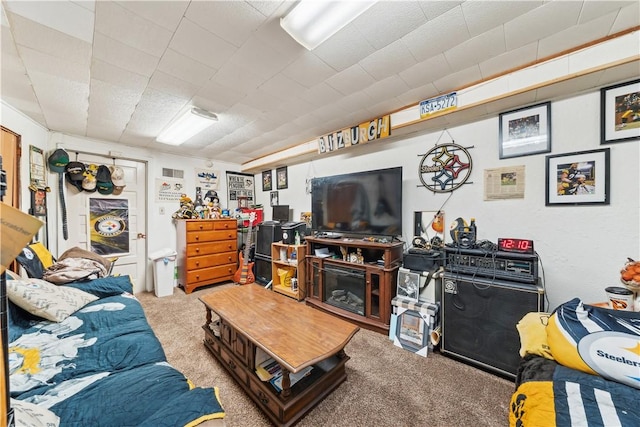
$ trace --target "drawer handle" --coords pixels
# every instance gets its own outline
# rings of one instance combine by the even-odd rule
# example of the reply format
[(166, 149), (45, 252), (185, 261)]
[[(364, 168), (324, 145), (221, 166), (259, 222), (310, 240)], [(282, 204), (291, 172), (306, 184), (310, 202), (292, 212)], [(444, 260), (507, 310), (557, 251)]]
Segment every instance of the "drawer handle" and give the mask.
[(195, 237), (196, 242), (197, 241), (199, 240), (199, 236), (197, 234)]
[(200, 264), (199, 261), (196, 261), (195, 264), (197, 266), (201, 265)]
[(201, 230), (203, 229), (203, 225), (201, 223), (199, 226), (200, 231)]
[(233, 360), (229, 360), (228, 363), (229, 368), (233, 370), (237, 369), (236, 368), (236, 365)]
[(196, 249), (195, 247), (195, 252), (199, 252), (200, 250), (200, 249), (198, 246)]
[(265, 392), (260, 391), (258, 394), (259, 400), (265, 405), (267, 405), (269, 403), (269, 399), (268, 398), (264, 393)]
[(196, 275), (196, 279), (199, 279), (199, 275)]

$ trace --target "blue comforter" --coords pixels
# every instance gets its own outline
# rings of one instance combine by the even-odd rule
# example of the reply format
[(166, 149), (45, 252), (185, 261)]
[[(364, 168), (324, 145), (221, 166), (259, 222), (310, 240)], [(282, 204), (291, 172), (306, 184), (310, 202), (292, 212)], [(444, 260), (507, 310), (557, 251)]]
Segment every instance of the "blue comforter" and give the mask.
[(162, 347), (149, 325), (140, 304), (131, 293), (132, 287), (128, 276), (121, 276), (68, 284), (100, 297), (58, 324), (40, 319), (9, 303), (10, 369), (10, 387), (11, 397), (45, 406), (61, 418), (61, 426), (177, 426), (195, 425), (204, 420), (224, 417), (215, 388), (195, 388), (182, 374), (167, 363)]

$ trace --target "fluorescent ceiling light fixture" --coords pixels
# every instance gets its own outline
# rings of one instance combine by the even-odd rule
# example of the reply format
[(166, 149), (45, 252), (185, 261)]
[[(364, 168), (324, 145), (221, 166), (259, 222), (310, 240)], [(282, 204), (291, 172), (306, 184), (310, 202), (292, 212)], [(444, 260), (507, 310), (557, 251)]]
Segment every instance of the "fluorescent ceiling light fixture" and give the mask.
[(314, 0), (300, 0), (294, 8), (284, 17), (280, 19), (280, 26), (300, 44), (309, 50), (313, 50), (372, 6), (377, 1), (366, 0), (328, 1)]
[(158, 135), (156, 139), (159, 142), (171, 145), (179, 145), (218, 121), (217, 115), (208, 111), (196, 107), (192, 107), (183, 114)]

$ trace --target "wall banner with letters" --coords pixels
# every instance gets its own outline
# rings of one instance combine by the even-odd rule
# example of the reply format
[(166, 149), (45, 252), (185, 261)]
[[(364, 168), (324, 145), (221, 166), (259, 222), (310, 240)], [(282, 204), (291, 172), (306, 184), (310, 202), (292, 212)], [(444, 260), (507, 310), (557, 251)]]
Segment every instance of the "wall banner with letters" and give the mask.
[(391, 133), (390, 115), (386, 115), (379, 118), (348, 128), (336, 131), (318, 138), (318, 153), (323, 154), (381, 139), (388, 137)]

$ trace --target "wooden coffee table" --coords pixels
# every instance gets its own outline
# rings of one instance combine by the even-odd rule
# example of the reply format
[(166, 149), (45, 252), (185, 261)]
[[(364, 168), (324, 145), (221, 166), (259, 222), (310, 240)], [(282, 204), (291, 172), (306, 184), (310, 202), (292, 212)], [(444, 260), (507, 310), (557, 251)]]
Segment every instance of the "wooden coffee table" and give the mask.
[[(219, 361), (246, 392), (276, 425), (290, 426), (296, 422), (346, 379), (345, 365), (349, 358), (343, 349), (360, 327), (254, 284), (250, 284), (215, 291), (200, 298), (206, 308), (206, 316), (204, 345)], [(256, 360), (260, 361), (263, 356), (272, 357), (282, 370), (281, 392), (268, 381), (262, 381), (256, 373)], [(313, 368), (292, 386), (292, 378), (309, 366)]]

